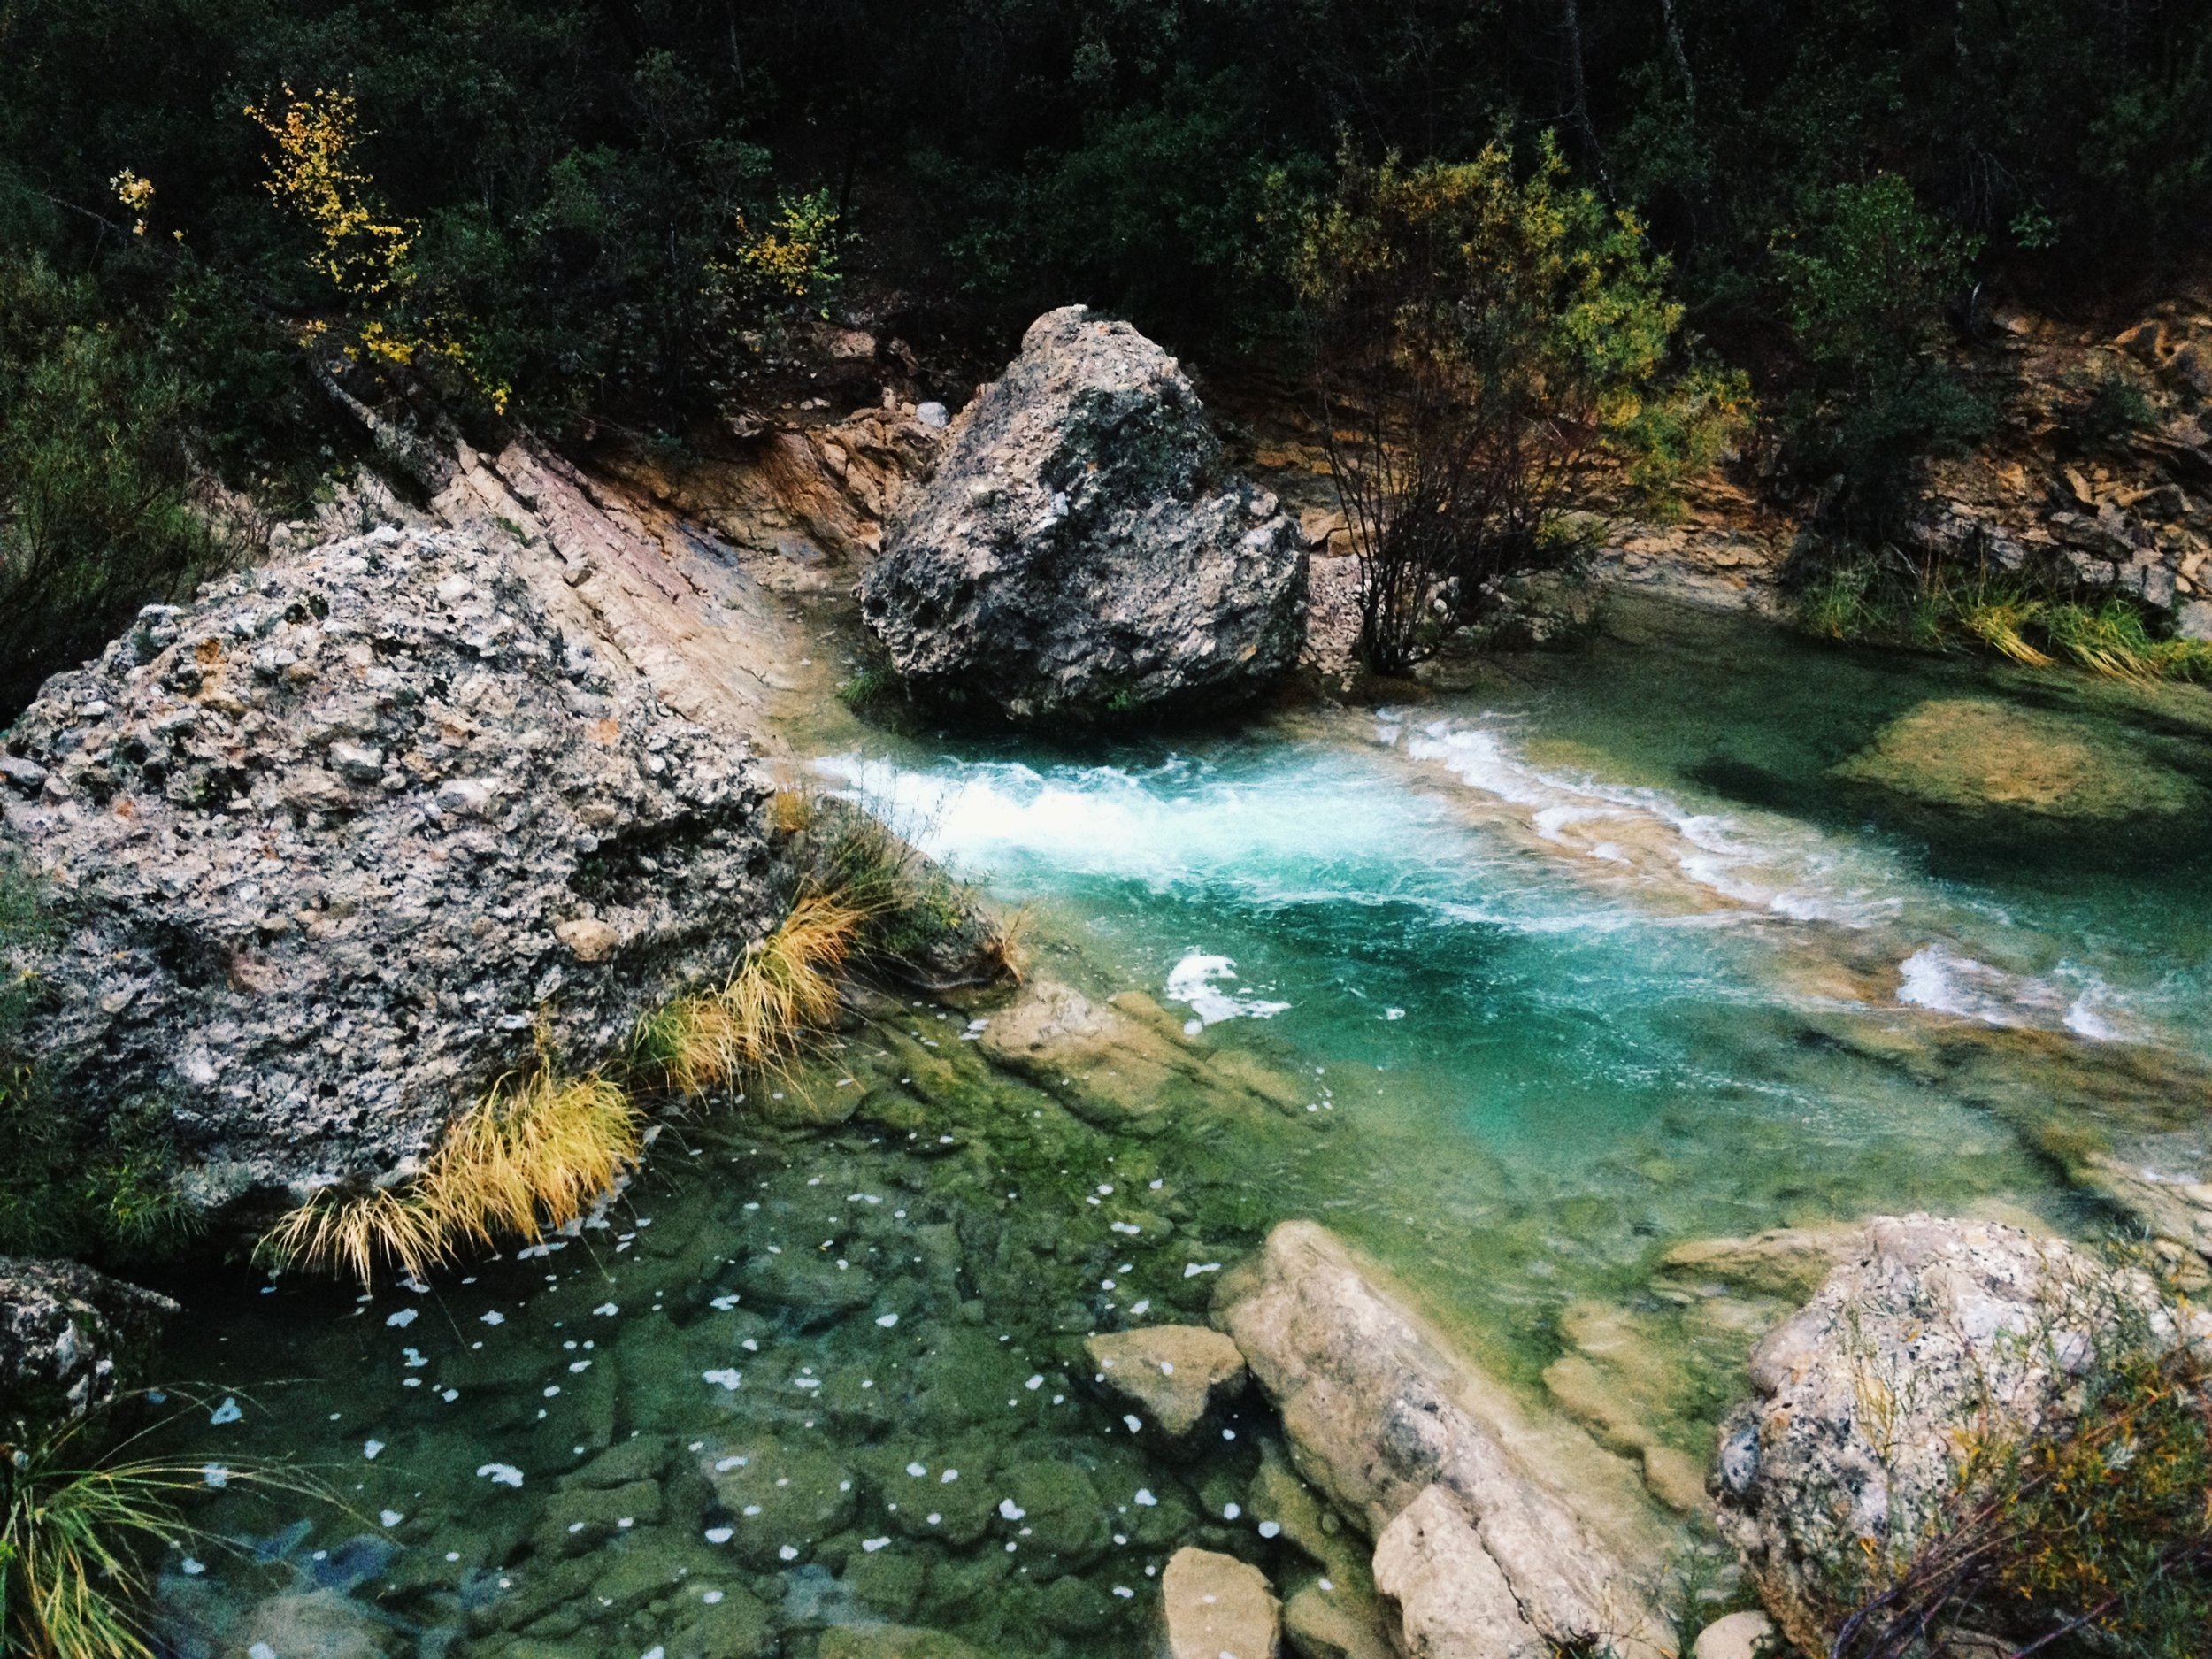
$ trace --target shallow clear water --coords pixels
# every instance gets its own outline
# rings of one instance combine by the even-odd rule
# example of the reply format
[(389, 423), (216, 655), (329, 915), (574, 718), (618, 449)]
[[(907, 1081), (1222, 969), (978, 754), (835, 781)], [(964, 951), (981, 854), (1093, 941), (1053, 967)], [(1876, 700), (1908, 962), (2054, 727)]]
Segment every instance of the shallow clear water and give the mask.
[[(1371, 1248), (1488, 1363), (1540, 1399), (1549, 1368), (1594, 1321), (1625, 1322), (1650, 1352), (1617, 1381), (1649, 1437), (1700, 1457), (1764, 1310), (1656, 1285), (1657, 1256), (1681, 1240), (1917, 1209), (1993, 1215), (2080, 1233), (2116, 1219), (2065, 1185), (2037, 1138), (2056, 1112), (2174, 1124), (2202, 1112), (2212, 849), (2202, 818), (2147, 827), (1932, 810), (1830, 775), (1889, 720), (1930, 698), (1998, 694), (2050, 705), (2205, 783), (2211, 702), (1811, 649), (1728, 620), (1630, 608), (1593, 652), (1509, 660), (1466, 691), (1391, 709), (1288, 715), (1238, 738), (1079, 755), (818, 728), (813, 764), (1006, 902), (1033, 906), (1040, 970), (1101, 991), (1141, 987), (1210, 1042), (1248, 1049), (1311, 1082), (1306, 1114), (1183, 1118), (1143, 1140), (1100, 1132), (979, 1063), (956, 1012), (918, 1007), (855, 1033), (757, 1127), (662, 1147), (629, 1207), (553, 1256), (366, 1305), (292, 1288), (210, 1310), (179, 1362), (253, 1395), (242, 1422), (207, 1432), (248, 1454), (323, 1458), (365, 1509), (405, 1517), (341, 1571), (330, 1523), (202, 1599), (215, 1626), (249, 1592), (355, 1576), (404, 1651), (753, 1651), (703, 1628), (734, 1609), (795, 1652), (827, 1624), (912, 1620), (1007, 1653), (1137, 1651), (1148, 1572), (1181, 1541), (1238, 1549), (1281, 1576), (1300, 1569), (1248, 1509), (1255, 1424), (1194, 1460), (1160, 1456), (1084, 1385), (1084, 1331), (1202, 1315), (1211, 1272), (1284, 1215), (1317, 1216)], [(658, 1519), (600, 1517), (573, 1473), (611, 1449), (650, 1467)], [(793, 1482), (744, 1515), (754, 1462)], [(997, 1506), (1058, 1507), (1049, 1539)]]

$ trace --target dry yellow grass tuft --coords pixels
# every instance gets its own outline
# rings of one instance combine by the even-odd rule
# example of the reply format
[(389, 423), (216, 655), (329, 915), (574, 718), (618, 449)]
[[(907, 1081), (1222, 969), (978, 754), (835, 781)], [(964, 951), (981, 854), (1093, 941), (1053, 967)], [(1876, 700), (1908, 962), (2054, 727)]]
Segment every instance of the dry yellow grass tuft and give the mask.
[(661, 1071), (672, 1091), (693, 1099), (795, 1052), (808, 1033), (827, 1025), (837, 1013), (839, 976), (870, 918), (866, 908), (836, 896), (814, 894), (803, 896), (780, 926), (750, 950), (723, 987), (682, 998), (648, 1018), (640, 1027), (638, 1048), (642, 1060)]
[(420, 1179), (404, 1189), (319, 1196), (287, 1215), (261, 1240), (257, 1254), (279, 1265), (349, 1273), (367, 1285), (380, 1263), (419, 1277), (451, 1258), (463, 1240), (491, 1242), (503, 1236), (533, 1237), (577, 1219), (639, 1159), (642, 1117), (621, 1086), (597, 1075), (565, 1079), (543, 1060), (533, 1071), (500, 1080), (485, 1098), (453, 1125)]

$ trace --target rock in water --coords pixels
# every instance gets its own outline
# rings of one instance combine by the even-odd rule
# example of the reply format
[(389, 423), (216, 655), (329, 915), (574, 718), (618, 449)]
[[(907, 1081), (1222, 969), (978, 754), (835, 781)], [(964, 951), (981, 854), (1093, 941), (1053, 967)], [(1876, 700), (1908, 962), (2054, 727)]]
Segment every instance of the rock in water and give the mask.
[(1107, 1387), (1123, 1399), (1140, 1407), (1169, 1440), (1182, 1440), (1196, 1429), (1215, 1403), (1241, 1392), (1248, 1378), (1244, 1361), (1235, 1344), (1217, 1332), (1202, 1326), (1167, 1325), (1094, 1335), (1087, 1339), (1085, 1348)]
[(1885, 1559), (1901, 1559), (1952, 1488), (1962, 1432), (2006, 1424), (2031, 1429), (2061, 1404), (2069, 1380), (2050, 1362), (2091, 1353), (2097, 1328), (2116, 1314), (2116, 1297), (2136, 1301), (2154, 1322), (2164, 1320), (2148, 1279), (2113, 1273), (2066, 1245), (2004, 1225), (1915, 1217), (1869, 1222), (1860, 1248), (1830, 1274), (1809, 1305), (1763, 1339), (1749, 1360), (1755, 1397), (1722, 1425), (1719, 1463), (1720, 1526), (1740, 1551), (1786, 1635), (1805, 1652), (1826, 1652), (1833, 1635), (1832, 1586), (1861, 1578), (1868, 1544)]
[(17, 953), (44, 988), (24, 1031), (28, 1056), (82, 1111), (158, 1108), (173, 1125), (188, 1196), (204, 1209), (339, 1182), (389, 1181), (416, 1170), (454, 1112), (531, 1052), (537, 1028), (571, 1068), (592, 1065), (626, 1040), (638, 1018), (689, 980), (722, 972), (776, 910), (765, 776), (742, 747), (669, 711), (636, 672), (611, 669), (580, 634), (563, 634), (503, 552), (468, 534), (387, 529), (323, 546), (208, 588), (190, 608), (153, 607), (95, 664), (50, 680), (6, 741), (46, 776), (33, 796), (7, 803), (9, 837), (45, 883), (50, 927)]
[(1156, 1650), (1160, 1659), (1277, 1659), (1280, 1640), (1279, 1606), (1261, 1571), (1233, 1556), (1188, 1546), (1177, 1550), (1168, 1562), (1162, 1577), (1161, 1627)]
[(0, 1258), (0, 1430), (18, 1415), (39, 1422), (99, 1407), (131, 1384), (133, 1373), (157, 1340), (163, 1324), (178, 1310), (174, 1302), (152, 1292), (118, 1281), (74, 1263)]
[(1340, 1239), (1310, 1222), (1278, 1225), (1257, 1256), (1224, 1278), (1215, 1302), (1215, 1322), (1236, 1340), (1256, 1379), (1279, 1405), (1300, 1471), (1375, 1538), (1374, 1581), (1398, 1606), (1406, 1651), (1417, 1659), (1547, 1655), (1560, 1648), (1611, 1651), (1623, 1659), (1655, 1659), (1674, 1648), (1671, 1632), (1642, 1589), (1663, 1558), (1663, 1543), (1631, 1471), (1571, 1427), (1547, 1430), (1521, 1414), (1502, 1388), (1452, 1352)]
[(1126, 324), (1103, 321), (1078, 305), (1047, 313), (1027, 330), (1020, 357), (975, 402), (933, 480), (902, 504), (860, 590), (864, 611), (898, 672), (920, 693), (942, 700), (972, 700), (1016, 720), (1094, 721), (1242, 695), (1293, 664), (1302, 638), (1306, 558), (1298, 526), (1269, 494), (1222, 474), (1222, 453), (1190, 382), (1172, 358)]

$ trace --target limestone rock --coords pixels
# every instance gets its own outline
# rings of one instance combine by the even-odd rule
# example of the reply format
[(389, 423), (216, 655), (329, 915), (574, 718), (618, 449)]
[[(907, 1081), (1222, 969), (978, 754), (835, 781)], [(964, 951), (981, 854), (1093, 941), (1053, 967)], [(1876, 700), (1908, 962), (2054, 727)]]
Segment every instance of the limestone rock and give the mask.
[[(2052, 1369), (2050, 1356), (2087, 1353), (2095, 1328), (2116, 1315), (2115, 1297), (2139, 1301), (2153, 1320), (2166, 1324), (2147, 1280), (2114, 1275), (2063, 1243), (1999, 1225), (1912, 1217), (1870, 1221), (1860, 1249), (1832, 1272), (1807, 1307), (1764, 1337), (1750, 1357), (1754, 1396), (1722, 1425), (1718, 1517), (1786, 1636), (1808, 1653), (1827, 1650), (1823, 1587), (1846, 1564), (1862, 1560), (1863, 1539), (1887, 1555), (1906, 1550), (1952, 1486), (1957, 1431), (1992, 1417), (2028, 1428), (2046, 1421), (2062, 1402), (2069, 1379)], [(1872, 1398), (1891, 1402), (1873, 1428), (1863, 1403)]]
[(1241, 1391), (1248, 1378), (1244, 1360), (1233, 1341), (1203, 1326), (1168, 1325), (1095, 1335), (1087, 1340), (1086, 1350), (1107, 1387), (1136, 1406), (1170, 1440), (1183, 1439), (1200, 1425), (1211, 1407)]
[(1148, 996), (1127, 992), (1098, 1004), (1063, 982), (1042, 978), (1031, 980), (1017, 1000), (991, 1015), (977, 1042), (987, 1059), (1029, 1080), (1089, 1121), (1143, 1132), (1164, 1126), (1155, 1116), (1181, 1101), (1207, 1101), (1214, 1104), (1291, 1110), (1304, 1098), (1296, 1080), (1234, 1050), (1217, 1050), (1184, 1036), (1173, 1018)]
[(1016, 362), (966, 410), (933, 479), (893, 513), (881, 557), (861, 582), (863, 611), (900, 673), (922, 694), (965, 700), (1018, 721), (1096, 721), (1165, 706), (1187, 708), (1243, 695), (1293, 664), (1302, 639), (1306, 557), (1297, 523), (1267, 493), (1223, 475), (1222, 453), (1190, 382), (1172, 358), (1126, 324), (1106, 322), (1077, 305), (1048, 313), (1030, 326)]
[(1275, 1659), (1279, 1653), (1280, 1609), (1263, 1573), (1233, 1556), (1188, 1546), (1176, 1551), (1163, 1571), (1157, 1659)]
[(56, 1414), (75, 1415), (104, 1403), (132, 1384), (132, 1372), (153, 1347), (166, 1319), (179, 1310), (167, 1297), (111, 1279), (73, 1262), (0, 1258), (0, 1424), (19, 1414), (42, 1422)]
[[(1664, 1537), (1632, 1470), (1570, 1425), (1532, 1422), (1500, 1386), (1453, 1353), (1374, 1270), (1321, 1226), (1296, 1220), (1279, 1225), (1256, 1256), (1225, 1276), (1215, 1302), (1215, 1322), (1236, 1340), (1255, 1376), (1277, 1403), (1301, 1471), (1377, 1539), (1377, 1585), (1398, 1587), (1408, 1640), (1427, 1640), (1432, 1652), (1517, 1652), (1528, 1640), (1567, 1645), (1610, 1643), (1624, 1655), (1654, 1655), (1671, 1645), (1663, 1620), (1638, 1588), (1664, 1555)], [(1418, 1503), (1419, 1511), (1394, 1533), (1390, 1530)]]
[(1465, 1509), (1441, 1486), (1431, 1485), (1383, 1529), (1377, 1541), (1373, 1568), (1378, 1589), (1401, 1609), (1403, 1647), (1409, 1659), (1548, 1659), (1555, 1647), (1525, 1615), (1510, 1580), (1487, 1549)]
[(1325, 1587), (1320, 1580), (1296, 1589), (1285, 1602), (1282, 1616), (1286, 1640), (1298, 1659), (1401, 1659), (1379, 1605), (1372, 1593), (1357, 1591), (1331, 1579)]
[(64, 1098), (95, 1114), (154, 1102), (173, 1125), (190, 1198), (209, 1210), (252, 1196), (266, 1206), (329, 1183), (389, 1182), (417, 1170), (454, 1112), (546, 1039), (572, 1068), (592, 1064), (625, 1041), (639, 1017), (687, 983), (720, 972), (779, 907), (764, 775), (743, 745), (672, 713), (644, 680), (548, 615), (503, 540), (385, 526), (210, 585), (189, 608), (152, 607), (94, 664), (52, 679), (8, 735), (11, 749), (50, 773), (37, 801), (5, 804), (7, 836), (45, 879), (52, 927), (12, 964), (42, 984), (24, 1041)]
[(258, 1604), (245, 1619), (235, 1652), (271, 1652), (289, 1659), (380, 1659), (390, 1651), (391, 1632), (371, 1608), (332, 1587), (280, 1594)]
[(1760, 1659), (1773, 1643), (1777, 1630), (1772, 1620), (1761, 1611), (1741, 1611), (1725, 1616), (1705, 1627), (1697, 1637), (1693, 1650), (1693, 1659)]
[(2170, 814), (2201, 809), (2205, 795), (2190, 780), (2085, 723), (1985, 698), (1931, 699), (1885, 726), (1868, 747), (1833, 769), (1833, 775), (1847, 781), (1873, 785), (1930, 806), (1970, 810), (2001, 809), (2063, 819), (2110, 820), (2147, 814)]
[(977, 1650), (966, 1642), (941, 1632), (892, 1625), (833, 1627), (824, 1633), (818, 1649), (819, 1659), (983, 1659)]
[(1815, 1227), (1770, 1229), (1747, 1237), (1724, 1237), (1689, 1240), (1670, 1248), (1661, 1258), (1661, 1271), (1674, 1278), (1716, 1280), (1744, 1290), (1779, 1295), (1809, 1295), (1839, 1257), (1855, 1251), (1863, 1238), (1863, 1228), (1844, 1223)]

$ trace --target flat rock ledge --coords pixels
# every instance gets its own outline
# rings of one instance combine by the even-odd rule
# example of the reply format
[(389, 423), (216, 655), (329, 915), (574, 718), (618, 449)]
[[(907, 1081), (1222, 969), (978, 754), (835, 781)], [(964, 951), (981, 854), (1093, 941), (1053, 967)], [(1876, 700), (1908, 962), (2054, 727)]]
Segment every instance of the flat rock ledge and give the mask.
[[(1954, 1486), (1958, 1431), (2001, 1422), (2032, 1429), (2062, 1408), (2070, 1379), (2065, 1365), (2091, 1352), (2097, 1333), (2126, 1308), (2182, 1340), (2147, 1278), (2115, 1270), (2069, 1245), (2005, 1225), (1914, 1216), (1875, 1219), (1803, 1309), (1763, 1338), (1749, 1359), (1754, 1396), (1723, 1424), (1717, 1475), (1720, 1528), (1740, 1551), (1785, 1635), (1804, 1652), (1826, 1652), (1838, 1611), (1832, 1586), (1851, 1582), (1868, 1544), (1892, 1558), (1910, 1548)], [(2207, 1340), (2212, 1322), (2200, 1313), (2190, 1340)], [(1867, 1401), (1889, 1402), (1870, 1427)]]
[(1218, 1333), (1203, 1326), (1168, 1325), (1095, 1335), (1087, 1340), (1086, 1350), (1103, 1386), (1145, 1414), (1150, 1425), (1172, 1441), (1190, 1438), (1213, 1409), (1242, 1392), (1248, 1378), (1244, 1360), (1235, 1343)]
[(1156, 1659), (1276, 1659), (1280, 1650), (1280, 1608), (1265, 1577), (1258, 1569), (1232, 1555), (1187, 1546), (1174, 1552), (1164, 1571)]
[(1071, 306), (1042, 315), (1026, 332), (1019, 357), (964, 412), (934, 477), (894, 511), (879, 557), (859, 588), (864, 613), (899, 673), (921, 694), (1015, 720), (1089, 724), (1171, 707), (1190, 710), (1246, 695), (1294, 665), (1305, 632), (1306, 554), (1298, 524), (1269, 493), (1224, 474), (1222, 450), (1189, 380), (1174, 360), (1132, 327)]
[(1413, 1659), (1546, 1659), (1561, 1647), (1649, 1659), (1674, 1652), (1674, 1635), (1647, 1593), (1664, 1563), (1665, 1536), (1631, 1467), (1567, 1425), (1532, 1422), (1500, 1386), (1451, 1351), (1378, 1271), (1320, 1225), (1295, 1220), (1277, 1225), (1260, 1252), (1225, 1277), (1215, 1301), (1215, 1323), (1234, 1340), (1256, 1378), (1279, 1407), (1297, 1468), (1375, 1540), (1374, 1582), (1397, 1610), (1403, 1651)]
[(0, 1433), (10, 1421), (21, 1417), (39, 1425), (104, 1406), (134, 1382), (137, 1367), (156, 1344), (164, 1324), (179, 1310), (167, 1297), (116, 1280), (75, 1263), (0, 1257)]
[(45, 881), (50, 928), (7, 964), (44, 987), (25, 1032), (30, 1058), (87, 1114), (157, 1109), (173, 1128), (186, 1195), (209, 1211), (250, 1199), (258, 1212), (334, 1183), (392, 1183), (418, 1171), (452, 1115), (543, 1041), (573, 1070), (594, 1065), (624, 1042), (638, 1018), (687, 983), (722, 972), (780, 909), (766, 777), (742, 743), (675, 714), (644, 678), (548, 613), (503, 543), (467, 533), (386, 528), (308, 549), (208, 587), (190, 607), (152, 607), (94, 664), (51, 680), (6, 738), (5, 843)]

